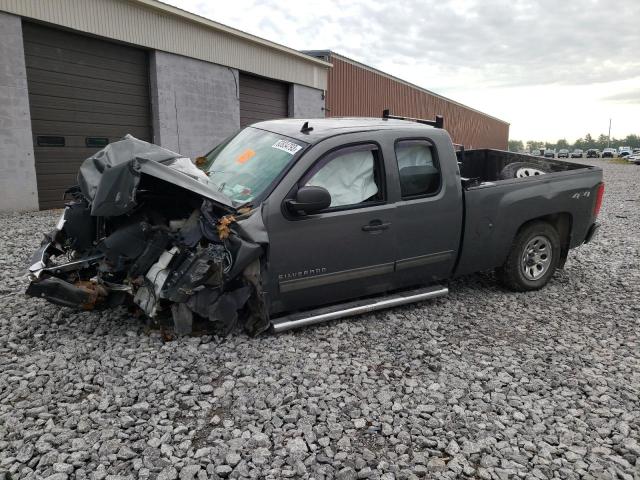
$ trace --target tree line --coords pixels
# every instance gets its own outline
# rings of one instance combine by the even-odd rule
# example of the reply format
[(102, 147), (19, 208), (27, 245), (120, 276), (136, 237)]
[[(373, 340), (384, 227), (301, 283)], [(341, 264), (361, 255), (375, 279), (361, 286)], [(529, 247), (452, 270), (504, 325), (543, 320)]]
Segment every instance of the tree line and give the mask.
[(566, 149), (570, 150), (575, 149), (580, 149), (585, 150), (593, 148), (602, 150), (608, 146), (616, 149), (621, 146), (628, 146), (632, 148), (640, 148), (640, 135), (632, 134), (628, 135), (624, 138), (612, 138), (608, 143), (608, 137), (603, 134), (596, 138), (592, 137), (590, 134), (586, 134), (584, 138), (579, 138), (572, 144), (565, 139), (560, 139), (555, 143), (531, 140), (524, 142), (520, 140), (508, 140), (509, 151), (534, 151), (542, 148), (549, 149)]

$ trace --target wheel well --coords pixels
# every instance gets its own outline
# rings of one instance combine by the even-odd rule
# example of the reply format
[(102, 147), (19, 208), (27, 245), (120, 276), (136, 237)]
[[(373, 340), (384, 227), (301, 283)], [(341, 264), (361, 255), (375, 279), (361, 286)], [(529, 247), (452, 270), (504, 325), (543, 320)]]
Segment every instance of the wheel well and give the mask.
[(520, 226), (515, 236), (524, 228), (531, 223), (539, 221), (543, 221), (553, 226), (559, 234), (561, 245), (561, 253), (560, 262), (557, 268), (563, 268), (568, 255), (571, 237), (572, 225), (572, 215), (569, 213), (563, 212), (543, 216), (532, 219), (526, 222)]

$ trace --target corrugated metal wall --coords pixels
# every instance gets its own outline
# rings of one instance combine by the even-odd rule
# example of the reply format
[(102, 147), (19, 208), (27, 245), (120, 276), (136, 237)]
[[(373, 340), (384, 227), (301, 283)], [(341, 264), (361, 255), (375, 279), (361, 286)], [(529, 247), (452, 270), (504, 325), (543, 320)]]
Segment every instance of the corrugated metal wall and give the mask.
[(329, 70), (326, 103), (328, 109), (327, 116), (363, 116), (380, 117), (384, 108), (389, 108), (392, 114), (411, 117), (432, 119), (436, 115), (444, 115), (445, 128), (450, 134), (454, 142), (462, 144), (469, 148), (487, 148), (508, 149), (509, 124), (441, 97), (426, 92), (406, 84), (339, 58), (336, 54), (332, 54), (329, 60), (334, 66)]
[(153, 49), (160, 50), (227, 66), (262, 76), (322, 89), (326, 89), (326, 73), (328, 66), (322, 62), (304, 55), (299, 52), (235, 30), (164, 4), (150, 0), (0, 0), (0, 10), (20, 16), (70, 28), (78, 31)]

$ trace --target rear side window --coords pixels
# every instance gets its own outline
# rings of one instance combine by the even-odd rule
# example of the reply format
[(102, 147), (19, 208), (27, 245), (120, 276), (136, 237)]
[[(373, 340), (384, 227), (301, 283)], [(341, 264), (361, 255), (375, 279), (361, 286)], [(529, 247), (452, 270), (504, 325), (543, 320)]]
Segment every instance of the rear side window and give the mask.
[(398, 166), (402, 199), (417, 197), (435, 195), (440, 190), (441, 180), (441, 175), (439, 166), (433, 145), (428, 140), (401, 140), (396, 143), (395, 150)]

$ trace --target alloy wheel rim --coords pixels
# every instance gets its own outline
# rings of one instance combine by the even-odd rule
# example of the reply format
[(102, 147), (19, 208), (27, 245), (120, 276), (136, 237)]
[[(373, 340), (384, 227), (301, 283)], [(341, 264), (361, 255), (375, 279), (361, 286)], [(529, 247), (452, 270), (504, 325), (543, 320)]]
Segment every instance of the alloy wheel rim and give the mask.
[(539, 280), (549, 269), (553, 253), (551, 244), (548, 238), (543, 235), (537, 235), (529, 240), (524, 250), (521, 260), (521, 270), (527, 280)]
[(519, 168), (516, 172), (516, 178), (523, 178), (533, 176), (541, 175), (545, 174), (545, 172), (539, 169), (534, 168), (530, 167), (521, 167), (523, 168)]

